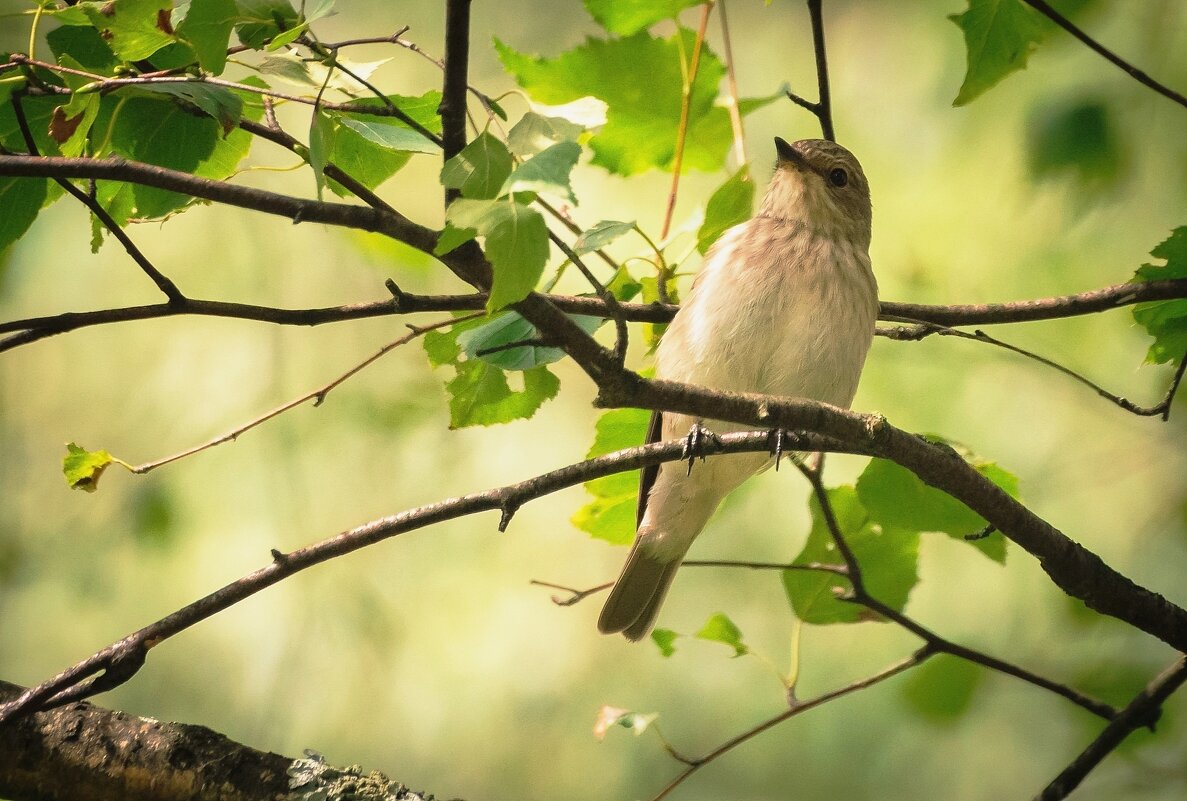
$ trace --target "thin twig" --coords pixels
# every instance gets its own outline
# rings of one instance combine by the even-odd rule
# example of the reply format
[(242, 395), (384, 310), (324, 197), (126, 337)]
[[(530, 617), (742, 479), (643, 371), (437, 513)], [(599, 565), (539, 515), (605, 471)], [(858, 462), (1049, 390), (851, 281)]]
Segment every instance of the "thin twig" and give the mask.
[(1079, 755), (1036, 797), (1034, 801), (1060, 801), (1068, 796), (1093, 769), (1131, 733), (1139, 728), (1148, 727), (1152, 730), (1161, 710), (1161, 706), (1187, 679), (1187, 657), (1181, 656), (1151, 682), (1105, 727), (1094, 741)]
[(688, 767), (677, 776), (654, 797), (651, 801), (661, 801), (698, 770), (738, 746), (773, 727), (789, 719), (835, 699), (868, 688), (920, 664), (933, 654), (924, 646), (912, 655), (872, 675), (806, 701), (796, 701), (789, 708), (732, 738), (700, 758), (688, 760)]
[(823, 22), (822, 0), (806, 0), (811, 22), (818, 87), (818, 102), (812, 102), (789, 90), (784, 93), (793, 102), (816, 116), (821, 126), (823, 138), (835, 142), (835, 136), (832, 119), (831, 99)]
[[(708, 23), (714, 4), (713, 0), (703, 4), (691, 58), (683, 88), (681, 110), (677, 131), (672, 169), (673, 175), (671, 187), (667, 198), (660, 235), (661, 240), (667, 238), (674, 212), (678, 191), (684, 151), (688, 130), (691, 102), (699, 67), (700, 57)], [(667, 302), (663, 285), (667, 277), (660, 275), (661, 301)]]
[[(169, 300), (173, 304), (184, 302), (186, 298), (173, 281), (158, 270), (135, 244), (122, 228), (98, 201), (62, 177), (52, 179), (68, 193), (90, 210), (100, 222), (121, 244), (132, 259)], [(11, 97), (11, 101), (18, 126), (31, 157), (41, 157), (29, 126), (21, 101), (21, 92), (15, 92)]]
[(1187, 97), (1173, 90), (1152, 78), (1148, 74), (1121, 58), (1092, 38), (1043, 0), (1023, 0), (1029, 5), (1044, 15), (1099, 55), (1122, 70), (1143, 85), (1182, 106), (1187, 107)]
[(616, 328), (616, 336), (614, 352), (619, 364), (624, 364), (628, 346), (628, 333), (625, 318), (617, 300), (589, 269), (572, 248), (553, 232), (548, 230), (549, 238), (579, 270), (595, 290), (599, 298), (603, 301)]
[(312, 399), (314, 407), (320, 406), (332, 390), (391, 351), (421, 336), (426, 332), (484, 316), (484, 313), (479, 312), (461, 317), (442, 320), (425, 326), (409, 326), (412, 330), (407, 334), (381, 347), (378, 351), (324, 385), (289, 401), (257, 417), (205, 442), (169, 456), (131, 467), (131, 472), (138, 474), (144, 474), (160, 467), (231, 441), (235, 441), (244, 433)]
[(747, 163), (744, 134), (744, 127), (739, 105), (739, 94), (727, 16), (726, 0), (717, 0), (723, 43), (723, 53), (727, 73), (728, 109), (734, 141), (735, 160), (739, 168)]
[(1022, 680), (1058, 695), (1088, 711), (1110, 721), (1118, 714), (1114, 708), (1062, 684), (1049, 680), (1018, 666), (976, 650), (955, 643), (936, 634), (906, 615), (886, 604), (870, 594), (863, 580), (860, 566), (836, 517), (824, 483), (821, 467), (813, 468), (796, 459), (795, 464), (809, 481), (832, 539), (846, 564), (848, 578), (852, 586), (852, 592), (840, 597), (841, 600), (861, 605), (921, 638), (929, 649), (937, 653), (945, 653)]
[[(557, 469), (517, 483), (430, 504), (370, 522), (289, 553), (273, 550), (271, 563), (129, 635), (44, 682), (25, 691), (19, 698), (0, 707), (0, 724), (16, 716), (52, 708), (64, 702), (82, 699), (122, 684), (135, 675), (152, 647), (298, 572), (406, 532), (485, 511), (503, 511), (585, 481), (681, 458), (685, 445), (683, 439), (630, 448)], [(704, 444), (706, 455), (763, 451), (768, 448), (768, 434), (762, 431), (728, 433)], [(827, 437), (800, 434), (794, 444), (796, 448), (854, 450)]]
[(613, 586), (613, 582), (604, 583), (584, 590), (534, 579), (529, 581), (529, 584), (558, 590), (564, 592), (569, 593), (569, 597), (563, 597), (556, 595), (551, 596), (552, 602), (558, 606), (573, 606), (588, 597), (608, 589)]
[(1125, 410), (1139, 416), (1161, 416), (1164, 421), (1168, 419), (1172, 403), (1182, 379), (1187, 359), (1187, 355), (1180, 361), (1167, 392), (1159, 403), (1152, 406), (1141, 406), (1123, 397), (1110, 392), (1081, 374), (1059, 363), (1028, 350), (993, 337), (978, 329), (971, 333), (945, 326), (904, 318), (895, 318), (894, 322), (905, 322), (911, 327), (892, 329), (891, 338), (898, 340), (918, 340), (932, 334), (967, 339), (999, 347), (1052, 368), (1090, 388), (1098, 395)]

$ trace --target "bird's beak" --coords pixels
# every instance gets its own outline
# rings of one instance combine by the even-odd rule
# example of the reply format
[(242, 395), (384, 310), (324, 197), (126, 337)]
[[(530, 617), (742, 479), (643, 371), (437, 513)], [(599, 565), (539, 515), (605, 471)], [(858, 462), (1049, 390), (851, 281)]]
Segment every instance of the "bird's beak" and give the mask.
[(791, 164), (800, 170), (808, 170), (809, 166), (804, 156), (791, 144), (780, 137), (774, 137), (775, 144), (779, 160)]

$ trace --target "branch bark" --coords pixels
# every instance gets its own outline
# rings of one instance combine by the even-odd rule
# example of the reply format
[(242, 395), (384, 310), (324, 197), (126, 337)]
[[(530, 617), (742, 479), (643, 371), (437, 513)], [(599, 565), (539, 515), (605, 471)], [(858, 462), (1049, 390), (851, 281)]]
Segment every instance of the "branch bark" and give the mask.
[[(202, 726), (162, 722), (80, 702), (49, 712), (38, 713), (0, 728), (0, 796), (15, 801), (109, 801), (116, 798), (143, 801), (276, 801), (293, 798), (294, 782), (308, 776), (328, 789), (337, 774), (387, 793), (366, 796), (370, 798), (409, 801), (423, 801), (423, 797), (378, 774), (363, 776), (330, 768), (314, 759), (297, 759), (252, 748)], [(0, 701), (9, 701), (21, 694), (22, 688), (0, 680)]]

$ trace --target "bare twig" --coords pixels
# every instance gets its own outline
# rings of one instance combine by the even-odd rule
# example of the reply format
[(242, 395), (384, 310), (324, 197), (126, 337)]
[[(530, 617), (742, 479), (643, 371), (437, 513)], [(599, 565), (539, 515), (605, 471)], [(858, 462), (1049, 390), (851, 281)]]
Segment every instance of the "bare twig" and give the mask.
[(823, 138), (835, 142), (835, 135), (832, 118), (831, 99), (823, 22), (822, 0), (807, 0), (812, 29), (818, 88), (818, 102), (812, 102), (789, 90), (786, 93), (787, 97), (796, 104), (809, 111), (816, 116), (821, 126)]
[(739, 105), (739, 94), (727, 16), (726, 0), (716, 0), (721, 24), (723, 47), (723, 53), (727, 72), (728, 106), (734, 142), (735, 159), (739, 168), (747, 163), (744, 134), (744, 127)]
[[(673, 174), (671, 187), (667, 199), (661, 228), (660, 239), (666, 239), (670, 228), (677, 197), (685, 145), (688, 130), (691, 102), (699, 67), (700, 58), (709, 18), (714, 5), (713, 0), (703, 3), (695, 40), (683, 87), (681, 110), (677, 131), (672, 169)], [(664, 283), (666, 276), (660, 275), (661, 299), (666, 302)]]
[(321, 405), (332, 390), (391, 351), (411, 341), (429, 331), (485, 316), (480, 312), (461, 317), (445, 319), (425, 326), (410, 326), (411, 332), (383, 346), (375, 353), (326, 384), (287, 402), (255, 418), (203, 443), (166, 457), (131, 467), (133, 473), (144, 474), (160, 467), (228, 442), (237, 440), (240, 435), (312, 399), (314, 407)]
[(920, 664), (933, 654), (924, 646), (912, 655), (872, 675), (806, 701), (796, 701), (786, 710), (741, 733), (699, 758), (682, 760), (688, 763), (688, 767), (672, 780), (666, 787), (653, 797), (652, 801), (661, 801), (698, 770), (738, 746), (773, 727), (789, 719), (835, 699), (868, 688)]
[(556, 595), (551, 596), (552, 603), (559, 606), (572, 606), (590, 596), (606, 590), (613, 586), (613, 582), (604, 583), (584, 590), (532, 579), (528, 582), (532, 585), (545, 587), (568, 593), (569, 597), (563, 597)]
[(605, 305), (615, 326), (616, 334), (614, 353), (620, 364), (624, 364), (628, 346), (628, 333), (625, 318), (618, 301), (597, 278), (573, 249), (558, 236), (549, 229), (549, 238), (579, 270), (594, 289), (598, 296)]
[(1080, 783), (1087, 774), (1093, 769), (1129, 735), (1138, 728), (1147, 727), (1152, 729), (1161, 711), (1161, 706), (1187, 679), (1187, 657), (1181, 656), (1152, 681), (1107, 725), (1093, 742), (1079, 755), (1036, 797), (1034, 801), (1059, 801), (1067, 797)]
[[(514, 509), (534, 499), (595, 478), (681, 458), (684, 446), (683, 439), (631, 448), (555, 470), (515, 484), (442, 501), (370, 522), (293, 552), (272, 551), (273, 562), (135, 632), (37, 686), (25, 691), (18, 699), (0, 707), (0, 724), (12, 718), (91, 696), (126, 682), (141, 668), (150, 649), (169, 638), (300, 571), (398, 535), (444, 521), (485, 511)], [(766, 431), (730, 433), (704, 445), (708, 454), (764, 451), (769, 445)], [(797, 434), (793, 447), (816, 450), (836, 448), (851, 450), (829, 438)]]
[[(98, 201), (63, 178), (54, 178), (55, 182), (69, 194), (85, 206), (121, 244), (132, 259), (172, 303), (182, 302), (186, 299), (174, 282), (158, 270), (136, 245)], [(31, 157), (41, 157), (29, 126), (21, 101), (21, 92), (16, 92), (10, 97), (16, 120)]]
[(1056, 370), (1090, 388), (1101, 397), (1138, 416), (1161, 416), (1164, 421), (1169, 419), (1170, 409), (1187, 364), (1187, 354), (1181, 361), (1162, 400), (1153, 406), (1141, 406), (1123, 397), (1110, 392), (1074, 370), (1033, 352), (993, 337), (978, 329), (971, 333), (945, 326), (902, 318), (893, 321), (906, 323), (910, 326), (891, 329), (890, 338), (898, 340), (918, 340), (932, 334), (967, 339), (992, 345), (1020, 355)]
[(1122, 70), (1143, 85), (1182, 106), (1187, 107), (1187, 97), (1157, 81), (1140, 69), (1121, 58), (1089, 36), (1044, 0), (1023, 0), (1029, 5), (1044, 15), (1099, 55)]

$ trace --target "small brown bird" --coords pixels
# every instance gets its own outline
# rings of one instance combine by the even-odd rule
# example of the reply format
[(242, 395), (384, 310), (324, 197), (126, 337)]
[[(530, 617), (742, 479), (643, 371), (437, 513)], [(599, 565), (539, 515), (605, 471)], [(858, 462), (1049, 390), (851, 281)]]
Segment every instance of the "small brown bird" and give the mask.
[[(877, 288), (868, 253), (871, 234), (871, 204), (868, 183), (857, 159), (845, 148), (826, 140), (804, 140), (791, 144), (776, 137), (777, 163), (758, 215), (726, 232), (711, 248), (689, 294), (663, 338), (657, 352), (656, 377), (715, 389), (807, 398), (846, 408), (851, 404), (872, 338), (878, 309)], [(766, 453), (714, 456), (688, 473), (681, 462), (645, 469), (641, 482), (636, 538), (622, 573), (605, 604), (598, 625), (603, 633), (621, 632), (632, 642), (649, 633), (677, 570), (692, 543), (726, 495), (773, 461)], [(648, 435), (649, 441), (682, 437), (701, 422), (683, 414), (655, 414)], [(718, 421), (705, 422), (716, 433), (746, 430), (750, 427)]]

